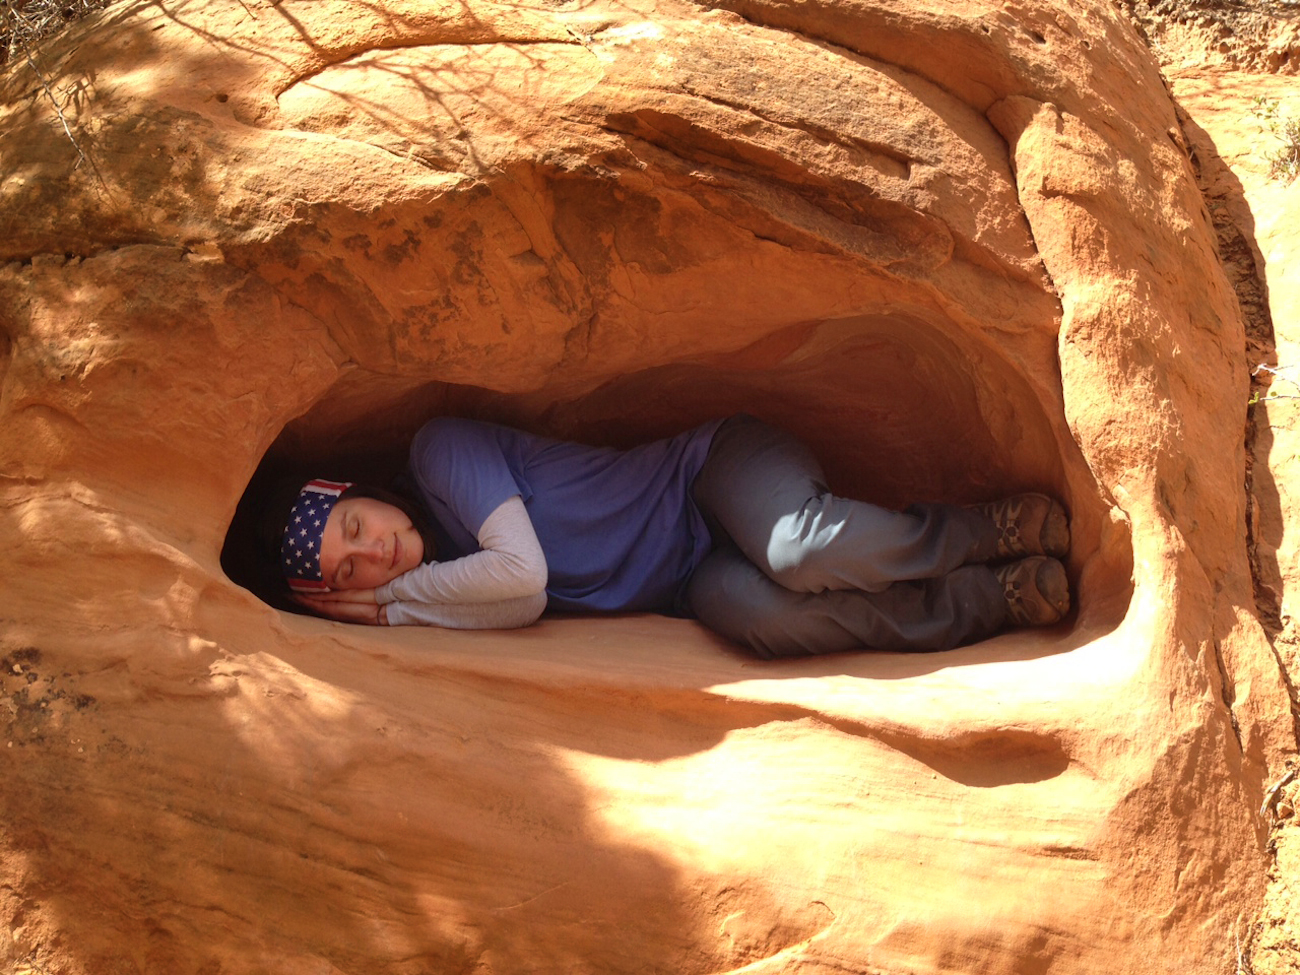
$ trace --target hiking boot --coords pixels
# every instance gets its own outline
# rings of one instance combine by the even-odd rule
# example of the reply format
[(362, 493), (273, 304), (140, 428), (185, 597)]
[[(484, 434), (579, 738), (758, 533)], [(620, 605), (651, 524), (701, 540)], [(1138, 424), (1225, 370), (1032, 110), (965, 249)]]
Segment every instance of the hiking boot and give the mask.
[(1035, 493), (1023, 493), (993, 502), (968, 506), (969, 510), (975, 511), (993, 522), (999, 533), (997, 549), (993, 559), (998, 561), (1044, 555), (1059, 559), (1069, 552), (1070, 538), (1068, 517), (1062, 505), (1046, 495)]
[(1064, 567), (1057, 559), (1040, 556), (1032, 556), (999, 567), (993, 570), (998, 580), (1002, 585), (1010, 624), (1017, 626), (1045, 626), (1059, 622), (1071, 608), (1068, 581)]

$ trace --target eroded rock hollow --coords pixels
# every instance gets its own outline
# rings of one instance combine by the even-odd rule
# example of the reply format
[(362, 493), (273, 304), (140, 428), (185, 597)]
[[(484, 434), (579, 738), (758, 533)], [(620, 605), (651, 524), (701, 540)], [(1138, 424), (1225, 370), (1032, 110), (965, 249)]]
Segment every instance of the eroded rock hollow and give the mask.
[[(1160, 75), (1132, 30), (1106, 3), (687, 2), (538, 4), (174, 2), (114, 5), (0, 79), (0, 539), (8, 566), (0, 599), (6, 743), (0, 752), (2, 958), (72, 971), (671, 972), (1185, 972), (1226, 957), (1263, 884), (1262, 839), (1252, 815), (1290, 727), (1284, 688), (1254, 612), (1243, 530), (1245, 372), (1240, 318)], [(436, 413), (478, 416), (590, 442), (633, 443), (741, 409), (784, 424), (815, 446), (837, 487), (878, 502), (985, 499), (1027, 487), (1061, 494), (1074, 513), (1076, 613), (1067, 624), (932, 657), (865, 654), (773, 664), (751, 661), (690, 622), (649, 617), (561, 621), (501, 634), (350, 627), (278, 613), (243, 586), (227, 532), (258, 465), (391, 469), (415, 428)]]

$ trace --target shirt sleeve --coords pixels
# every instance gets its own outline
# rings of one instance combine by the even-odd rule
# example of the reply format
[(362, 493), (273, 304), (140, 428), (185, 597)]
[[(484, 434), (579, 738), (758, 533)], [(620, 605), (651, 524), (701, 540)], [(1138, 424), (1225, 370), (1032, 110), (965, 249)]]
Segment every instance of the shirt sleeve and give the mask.
[(490, 603), (542, 595), (544, 600), (548, 574), (545, 557), (521, 498), (515, 494), (499, 504), (483, 523), (478, 533), (480, 551), (448, 562), (423, 564), (376, 589), (376, 597), (379, 603), (411, 602), (440, 605)]
[(503, 448), (498, 427), (462, 418), (439, 417), (426, 424), (413, 439), (410, 454), (411, 469), (439, 521), (464, 528), (465, 540), (478, 536), (486, 518), (511, 496), (519, 494), (525, 503), (531, 496), (530, 487), (514, 474)]
[(391, 626), (412, 625), (436, 626), (453, 629), (504, 629), (525, 627), (535, 622), (546, 608), (547, 598), (544, 592), (500, 601), (463, 604), (440, 604), (405, 601), (389, 603), (386, 610), (387, 623)]

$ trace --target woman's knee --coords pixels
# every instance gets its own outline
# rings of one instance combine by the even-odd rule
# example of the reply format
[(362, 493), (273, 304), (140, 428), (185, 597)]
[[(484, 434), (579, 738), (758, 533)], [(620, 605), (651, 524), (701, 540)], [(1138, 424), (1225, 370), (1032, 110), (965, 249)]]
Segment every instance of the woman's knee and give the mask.
[(778, 626), (783, 610), (778, 601), (773, 599), (771, 592), (774, 586), (767, 576), (738, 552), (719, 553), (715, 552), (696, 569), (690, 580), (687, 596), (692, 615), (712, 630), (764, 656), (773, 655), (764, 651), (762, 635)]
[(770, 570), (766, 573), (772, 581), (789, 591), (800, 593), (814, 593), (824, 591), (827, 587), (817, 570), (815, 555), (804, 549), (795, 548), (790, 550), (777, 549), (769, 553), (769, 562)]
[(852, 649), (855, 645), (850, 636), (826, 616), (821, 596), (791, 591), (775, 583), (767, 574), (736, 550), (710, 556), (693, 574), (688, 593), (689, 604), (696, 618), (711, 629), (762, 658), (808, 655)]
[(845, 588), (831, 564), (825, 548), (837, 533), (834, 525), (829, 524), (824, 510), (826, 497), (810, 497), (799, 510), (779, 518), (774, 525), (761, 558), (755, 560), (768, 578), (785, 589), (797, 593), (819, 593), (831, 589)]

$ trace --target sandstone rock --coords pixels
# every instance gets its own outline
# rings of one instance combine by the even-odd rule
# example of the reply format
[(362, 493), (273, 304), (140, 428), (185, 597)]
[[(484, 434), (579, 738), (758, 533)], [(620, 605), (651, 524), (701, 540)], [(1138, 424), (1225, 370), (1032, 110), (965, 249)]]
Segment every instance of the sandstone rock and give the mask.
[[(117, 5), (40, 52), (85, 162), (24, 64), (0, 77), (0, 482), (5, 560), (0, 657), (24, 682), (5, 686), (0, 913), (15, 934), (6, 958), (68, 971), (640, 971), (1179, 972), (1222, 966), (1263, 887), (1259, 800), (1290, 732), (1285, 690), (1255, 614), (1244, 541), (1244, 337), (1172, 106), (1145, 48), (1107, 3), (774, 2), (530, 5), (176, 1)], [(855, 655), (768, 665), (751, 661), (685, 620), (555, 620), (509, 634), (360, 629), (277, 613), (239, 585), (237, 544), (220, 555), (240, 498), (260, 464), (385, 470), (425, 417), (453, 411), (584, 439), (627, 443), (742, 408), (793, 427), (820, 450), (836, 485), (877, 501), (976, 500), (1027, 487), (1059, 492), (1074, 512), (1078, 615), (1058, 631), (1012, 634), (942, 656)]]
[[(1249, 444), (1253, 454), (1251, 536), (1253, 570), (1279, 658), (1293, 679), (1300, 668), (1300, 636), (1297, 632), (1297, 587), (1300, 583), (1300, 553), (1295, 534), (1300, 502), (1295, 493), (1300, 482), (1300, 444), (1297, 440), (1300, 338), (1295, 325), (1295, 310), (1300, 299), (1300, 267), (1295, 258), (1296, 209), (1293, 184), (1273, 170), (1272, 160), (1284, 151), (1283, 140), (1272, 133), (1259, 108), (1276, 110), (1282, 121), (1300, 111), (1294, 88), (1280, 77), (1219, 69), (1194, 72), (1175, 69), (1169, 73), (1173, 91), (1190, 118), (1187, 126), (1197, 168), (1218, 217), (1225, 265), (1242, 279), (1258, 281), (1257, 290), (1241, 301), (1251, 327), (1247, 361), (1259, 379), (1252, 408)], [(1259, 975), (1283, 975), (1300, 965), (1292, 925), (1300, 900), (1295, 878), (1300, 875), (1300, 844), (1295, 837), (1292, 802), (1282, 793), (1272, 813), (1280, 827), (1268, 842), (1275, 859), (1266, 904), (1250, 941), (1252, 970)]]

